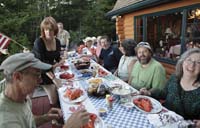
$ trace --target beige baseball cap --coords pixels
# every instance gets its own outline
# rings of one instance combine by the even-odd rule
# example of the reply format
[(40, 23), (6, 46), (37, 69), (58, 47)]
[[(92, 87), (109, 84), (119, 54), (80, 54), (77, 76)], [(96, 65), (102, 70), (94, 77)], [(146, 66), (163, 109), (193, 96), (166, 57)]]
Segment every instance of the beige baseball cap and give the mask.
[(26, 68), (31, 67), (38, 69), (44, 70), (48, 70), (53, 67), (52, 66), (52, 65), (41, 62), (40, 60), (34, 57), (34, 54), (30, 53), (19, 53), (12, 55), (7, 58), (2, 62), (0, 67), (0, 71), (3, 71), (4, 74), (10, 74), (16, 71), (20, 71)]
[(138, 43), (136, 48), (135, 49), (136, 53), (139, 47), (144, 47), (148, 49), (152, 52), (153, 52), (151, 47), (149, 43), (147, 42), (142, 42)]

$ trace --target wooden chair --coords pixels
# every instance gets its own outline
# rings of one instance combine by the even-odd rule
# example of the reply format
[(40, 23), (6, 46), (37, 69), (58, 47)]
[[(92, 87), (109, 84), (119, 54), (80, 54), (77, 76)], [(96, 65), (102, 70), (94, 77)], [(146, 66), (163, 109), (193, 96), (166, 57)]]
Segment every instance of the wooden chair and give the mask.
[(6, 79), (4, 77), (4, 79), (0, 81), (0, 93), (5, 90), (6, 83)]

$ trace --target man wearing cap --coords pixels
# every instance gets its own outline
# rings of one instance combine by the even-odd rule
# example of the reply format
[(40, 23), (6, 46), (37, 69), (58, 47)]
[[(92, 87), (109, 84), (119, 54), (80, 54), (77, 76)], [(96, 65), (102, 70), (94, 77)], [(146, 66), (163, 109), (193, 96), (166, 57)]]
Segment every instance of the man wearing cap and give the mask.
[[(35, 58), (33, 54), (31, 53), (17, 53), (17, 54), (10, 56), (5, 60), (1, 63), (0, 70), (4, 72), (3, 73), (6, 80), (6, 84), (5, 89), (0, 94), (0, 128), (36, 128), (36, 126), (38, 126), (54, 119), (58, 119), (62, 117), (62, 114), (60, 109), (55, 108), (51, 108), (48, 113), (40, 116), (34, 116), (31, 111), (31, 101), (28, 95), (34, 91), (35, 87), (39, 85), (41, 78), (41, 70), (48, 70), (52, 68), (52, 66), (48, 64), (42, 62)], [(79, 121), (80, 120), (79, 124), (87, 122), (87, 114), (84, 109), (82, 111), (75, 115), (70, 118), (70, 122), (67, 122), (66, 126), (67, 125), (71, 126), (75, 125), (76, 126), (78, 124), (70, 124), (73, 123), (71, 120), (77, 120), (72, 118), (77, 117)], [(84, 113), (86, 118), (82, 119), (82, 118), (84, 118), (79, 115), (83, 113)]]
[(135, 88), (141, 91), (141, 94), (145, 87), (148, 90), (150, 90), (150, 92), (155, 90), (159, 90), (163, 89), (164, 86), (166, 81), (166, 75), (164, 67), (157, 61), (153, 58), (152, 59), (153, 52), (148, 42), (140, 42), (137, 46), (135, 50), (136, 50), (138, 60), (135, 64), (131, 72), (131, 75), (129, 79), (129, 84), (133, 86)]

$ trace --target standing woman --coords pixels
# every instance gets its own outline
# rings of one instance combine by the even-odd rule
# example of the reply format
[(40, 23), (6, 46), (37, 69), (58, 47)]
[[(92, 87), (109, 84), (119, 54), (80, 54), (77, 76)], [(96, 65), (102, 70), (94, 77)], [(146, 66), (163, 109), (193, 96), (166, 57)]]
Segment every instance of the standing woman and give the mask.
[[(62, 64), (62, 62), (60, 56), (61, 47), (60, 42), (56, 37), (56, 36), (58, 32), (58, 27), (56, 22), (54, 18), (52, 17), (47, 17), (41, 22), (40, 26), (41, 32), (41, 36), (35, 40), (33, 49), (33, 53), (34, 53), (36, 58), (40, 59), (41, 61), (52, 65), (53, 69), (58, 66)], [(51, 73), (51, 80), (47, 75), (46, 73), (42, 73), (42, 80), (41, 84), (45, 91), (46, 91), (49, 98), (50, 104), (52, 104), (52, 106), (56, 106), (58, 101), (57, 89), (55, 84), (53, 84), (53, 81), (52, 81), (54, 77), (53, 73)]]

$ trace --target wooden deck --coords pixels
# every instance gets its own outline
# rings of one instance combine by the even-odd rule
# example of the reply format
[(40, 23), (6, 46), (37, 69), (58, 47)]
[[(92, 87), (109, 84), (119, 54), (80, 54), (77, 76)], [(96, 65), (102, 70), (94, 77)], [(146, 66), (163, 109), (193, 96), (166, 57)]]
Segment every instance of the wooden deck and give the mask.
[[(47, 96), (42, 96), (44, 97), (32, 98), (32, 111), (34, 115), (39, 115), (44, 114), (48, 112), (50, 108), (50, 104)], [(52, 127), (51, 122), (47, 122), (49, 123), (44, 124), (38, 128), (61, 128), (59, 127), (53, 126)]]

